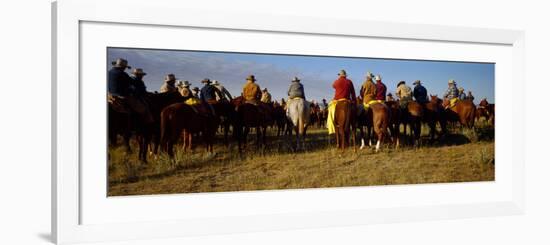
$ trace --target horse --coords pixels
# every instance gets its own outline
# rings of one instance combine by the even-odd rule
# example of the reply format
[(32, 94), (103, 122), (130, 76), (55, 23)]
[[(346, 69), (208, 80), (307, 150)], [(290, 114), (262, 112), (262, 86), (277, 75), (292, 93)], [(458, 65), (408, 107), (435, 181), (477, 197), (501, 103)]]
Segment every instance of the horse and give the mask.
[(475, 119), (477, 120), (481, 118), (482, 117), (484, 117), (487, 122), (491, 125), (494, 125), (494, 104), (490, 104), (485, 98), (480, 101), (479, 105), (476, 109), (476, 114)]
[[(336, 102), (333, 122), (336, 129), (336, 133), (335, 135), (337, 144), (337, 148), (344, 150), (348, 145), (350, 139), (350, 126), (353, 130), (351, 132), (356, 132), (355, 131), (356, 113), (355, 100), (353, 103), (348, 100), (340, 100)], [(351, 136), (352, 144), (355, 149), (355, 133), (353, 133)]]
[(430, 129), (429, 136), (430, 134), (430, 140), (432, 143), (435, 139), (436, 129), (436, 123), (440, 123), (439, 124), (442, 130), (441, 135), (446, 135), (446, 122), (444, 114), (444, 110), (441, 99), (438, 98), (437, 95), (430, 95), (430, 101), (424, 104), (424, 117), (423, 119)]
[(326, 107), (324, 108), (318, 108), (317, 114), (318, 122), (318, 126), (319, 128), (323, 128), (326, 124), (327, 117), (328, 111)]
[(120, 134), (123, 138), (123, 144), (125, 147), (127, 152), (130, 153), (131, 151), (130, 141), (131, 135), (132, 130), (135, 126), (133, 122), (131, 114), (118, 111), (109, 103), (108, 106), (108, 135), (109, 145), (113, 146), (117, 145), (117, 138)]
[(405, 108), (401, 108), (402, 113), (403, 117), (401, 117), (401, 121), (404, 125), (404, 134), (407, 135), (407, 125), (409, 125), (411, 129), (413, 144), (416, 146), (420, 144), (421, 129), (421, 125), (423, 117), (424, 111), (423, 113), (423, 108), (421, 104), (415, 101), (410, 101), (406, 104)]
[(400, 134), (399, 128), (403, 117), (400, 108), (398, 101), (385, 101), (385, 105), (389, 108), (390, 116), (389, 125), (388, 125), (392, 139), (395, 143), (396, 148), (398, 148), (400, 144), (399, 134)]
[(285, 109), (283, 106), (276, 104), (278, 105), (274, 105), (273, 110), (273, 119), (277, 128), (277, 137), (281, 136), (280, 135), (285, 133), (285, 131), (287, 124), (287, 119)]
[[(472, 129), (474, 125), (476, 106), (474, 104), (471, 100), (458, 100), (453, 107), (447, 108), (445, 110), (445, 116), (448, 122), (454, 122), (458, 121), (462, 126)], [(449, 105), (449, 101), (447, 99), (443, 101), (443, 105)]]
[[(358, 128), (360, 132), (361, 145), (359, 149), (363, 149), (365, 146), (365, 140), (367, 141), (369, 146), (371, 146), (371, 142), (372, 126), (373, 128), (372, 121), (372, 110), (369, 108), (367, 111), (363, 105), (362, 107), (362, 100), (358, 100), (359, 107), (357, 109), (356, 123)], [(367, 133), (365, 138), (364, 127), (368, 128), (366, 129)]]
[[(160, 123), (160, 135), (161, 149), (166, 152), (167, 152), (171, 159), (174, 157), (173, 147), (174, 145), (182, 134), (184, 131), (184, 142), (191, 144), (192, 134), (201, 132), (204, 139), (206, 153), (214, 154), (213, 147), (216, 130), (219, 125), (219, 119), (211, 115), (205, 115), (200, 113), (190, 105), (182, 102), (169, 105), (163, 109), (160, 115), (161, 120)], [(187, 146), (191, 148), (192, 144)]]
[(232, 101), (232, 103), (235, 107), (237, 111), (236, 115), (236, 119), (234, 123), (234, 128), (238, 140), (238, 144), (239, 152), (242, 152), (243, 147), (242, 146), (244, 142), (245, 147), (247, 139), (250, 128), (256, 128), (256, 144), (258, 147), (266, 145), (266, 135), (267, 127), (272, 121), (272, 109), (266, 104), (261, 104), (256, 105), (249, 103), (244, 102), (243, 96), (239, 96)]
[(309, 117), (311, 108), (310, 106), (310, 102), (308, 102), (302, 98), (295, 98), (293, 99), (289, 99), (287, 103), (287, 108), (286, 115), (289, 121), (291, 121), (294, 130), (296, 134), (296, 149), (300, 149), (300, 144), (302, 145), (302, 149), (305, 149), (305, 140), (307, 128), (309, 124)]
[(386, 136), (388, 131), (388, 127), (390, 123), (391, 112), (389, 107), (383, 103), (375, 103), (368, 106), (372, 112), (372, 123), (374, 130), (375, 135), (376, 133), (377, 139), (376, 148), (376, 152), (378, 152), (380, 148), (380, 144), (384, 142)]

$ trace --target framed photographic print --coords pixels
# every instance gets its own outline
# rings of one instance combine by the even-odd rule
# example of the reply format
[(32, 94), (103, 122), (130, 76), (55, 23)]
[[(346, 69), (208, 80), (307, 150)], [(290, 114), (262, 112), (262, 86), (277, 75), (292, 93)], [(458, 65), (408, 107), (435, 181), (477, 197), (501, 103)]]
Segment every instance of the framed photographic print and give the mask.
[(186, 8), (183, 3), (174, 2), (168, 7), (144, 1), (134, 1), (130, 4), (64, 0), (53, 3), (53, 142), (52, 176), (53, 196), (52, 233), (57, 243), (142, 239), (269, 230), (521, 214), (524, 208), (523, 95), (523, 53), (524, 37), (522, 31), (282, 16), (266, 16), (249, 13), (215, 12), (176, 14)]

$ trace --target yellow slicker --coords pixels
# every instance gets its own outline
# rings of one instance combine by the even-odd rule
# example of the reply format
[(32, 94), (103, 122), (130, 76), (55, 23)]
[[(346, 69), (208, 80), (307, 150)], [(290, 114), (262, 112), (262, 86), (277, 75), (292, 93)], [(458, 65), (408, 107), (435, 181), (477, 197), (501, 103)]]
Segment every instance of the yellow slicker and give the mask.
[(334, 119), (335, 110), (337, 102), (348, 100), (344, 98), (345, 99), (333, 100), (329, 103), (328, 108), (327, 124), (328, 134), (334, 134), (336, 129), (335, 130)]
[(190, 106), (196, 105), (201, 103), (199, 99), (197, 98), (193, 98), (195, 97), (191, 98), (190, 98), (185, 101), (185, 104), (192, 105)]

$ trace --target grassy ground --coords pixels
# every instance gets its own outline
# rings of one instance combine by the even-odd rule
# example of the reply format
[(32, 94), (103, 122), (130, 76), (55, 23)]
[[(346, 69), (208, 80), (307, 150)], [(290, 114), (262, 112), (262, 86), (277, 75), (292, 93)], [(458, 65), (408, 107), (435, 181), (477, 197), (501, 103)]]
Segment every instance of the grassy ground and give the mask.
[[(371, 149), (339, 151), (329, 144), (329, 137), (324, 129), (309, 130), (306, 151), (294, 152), (291, 147), (292, 138), (284, 137), (277, 139), (271, 136), (267, 147), (258, 150), (251, 141), (244, 155), (237, 154), (235, 147), (226, 148), (220, 144), (215, 147), (216, 155), (205, 155), (201, 144), (194, 152), (185, 153), (176, 148), (176, 159), (171, 161), (164, 154), (157, 157), (151, 156), (148, 165), (143, 165), (138, 162), (135, 153), (127, 154), (121, 146), (110, 149), (108, 196), (177, 193), (210, 192), (279, 189), (406, 184), (476, 181), (494, 181), (494, 152), (493, 129), (481, 126), (474, 140), (470, 140), (472, 132), (455, 132), (441, 142), (416, 148), (406, 146), (398, 149), (386, 145), (381, 152), (376, 153)], [(427, 142), (424, 132), (423, 141)]]

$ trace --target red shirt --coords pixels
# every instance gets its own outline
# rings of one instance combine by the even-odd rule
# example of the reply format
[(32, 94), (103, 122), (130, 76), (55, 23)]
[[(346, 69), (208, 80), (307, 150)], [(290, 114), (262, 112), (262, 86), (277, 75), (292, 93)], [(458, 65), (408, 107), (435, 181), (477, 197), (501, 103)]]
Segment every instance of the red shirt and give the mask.
[(376, 93), (375, 100), (386, 100), (386, 87), (381, 81), (379, 82), (377, 81), (375, 85), (376, 87)]
[(334, 81), (333, 86), (335, 90), (335, 95), (333, 99), (335, 100), (342, 99), (347, 99), (352, 101), (356, 101), (356, 97), (353, 84), (352, 81), (344, 77), (339, 77), (338, 79)]

